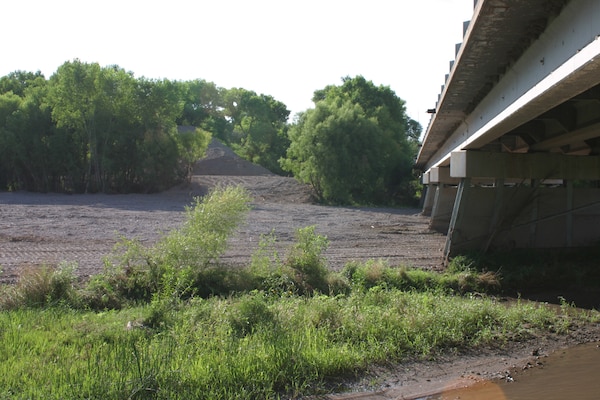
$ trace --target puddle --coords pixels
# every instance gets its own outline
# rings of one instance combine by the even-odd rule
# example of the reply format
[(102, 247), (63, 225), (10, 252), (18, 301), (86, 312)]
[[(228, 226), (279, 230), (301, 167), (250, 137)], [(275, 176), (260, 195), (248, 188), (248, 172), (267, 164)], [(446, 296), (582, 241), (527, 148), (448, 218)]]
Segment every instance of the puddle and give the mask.
[(481, 382), (467, 388), (450, 390), (440, 394), (423, 397), (418, 400), (512, 400), (538, 399), (551, 400), (577, 399), (582, 400), (600, 398), (600, 343), (591, 343), (559, 351), (546, 358), (542, 359), (543, 367), (529, 369), (515, 374), (513, 382)]

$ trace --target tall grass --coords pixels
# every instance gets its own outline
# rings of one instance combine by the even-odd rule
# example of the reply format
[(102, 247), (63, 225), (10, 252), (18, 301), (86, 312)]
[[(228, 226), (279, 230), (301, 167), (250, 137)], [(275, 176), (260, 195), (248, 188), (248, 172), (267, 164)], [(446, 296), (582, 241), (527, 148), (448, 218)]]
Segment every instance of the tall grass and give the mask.
[(0, 289), (0, 399), (55, 399), (74, 398), (101, 399), (275, 399), (322, 393), (363, 373), (369, 365), (401, 362), (408, 358), (431, 356), (443, 351), (529, 338), (547, 331), (566, 333), (574, 324), (600, 320), (598, 313), (581, 314), (555, 311), (542, 305), (522, 302), (510, 307), (485, 296), (469, 296), (473, 292), (497, 290), (497, 274), (478, 273), (468, 263), (456, 263), (445, 274), (391, 267), (381, 260), (348, 264), (342, 273), (330, 272), (323, 254), (329, 243), (326, 237), (317, 234), (314, 227), (299, 228), (294, 245), (281, 257), (275, 250), (276, 234), (265, 235), (247, 268), (232, 269), (220, 264), (219, 257), (225, 251), (227, 240), (244, 218), (250, 197), (240, 188), (220, 188), (188, 209), (186, 223), (150, 248), (123, 238), (120, 251), (107, 260), (104, 272), (78, 288), (72, 264), (25, 273), (20, 282)]
[(169, 315), (169, 324), (156, 329), (149, 326), (146, 319), (154, 313), (149, 305), (102, 313), (77, 311), (62, 308), (24, 309), (0, 313), (0, 398), (87, 398), (120, 399), (126, 398), (197, 399), (252, 399), (294, 397), (301, 394), (325, 392), (331, 384), (354, 378), (370, 365), (400, 362), (408, 358), (434, 355), (445, 350), (488, 344), (501, 345), (507, 341), (529, 338), (544, 331), (565, 329), (578, 320), (576, 315), (564, 316), (542, 305), (524, 303), (509, 307), (490, 299), (462, 297), (429, 292), (419, 293), (374, 287), (366, 291), (336, 296), (270, 296), (261, 291), (228, 298), (193, 299), (178, 304), (176, 311)]

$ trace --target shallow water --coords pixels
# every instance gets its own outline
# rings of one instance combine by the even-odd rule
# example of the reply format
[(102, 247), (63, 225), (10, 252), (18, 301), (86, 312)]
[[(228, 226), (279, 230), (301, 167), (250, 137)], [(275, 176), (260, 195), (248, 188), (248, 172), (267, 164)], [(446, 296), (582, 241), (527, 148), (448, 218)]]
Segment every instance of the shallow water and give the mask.
[(515, 374), (513, 382), (481, 382), (467, 388), (451, 390), (437, 395), (425, 397), (418, 400), (482, 400), (529, 400), (534, 399), (555, 400), (572, 399), (583, 400), (600, 399), (600, 343), (590, 343), (563, 350), (542, 359), (543, 367), (533, 368)]

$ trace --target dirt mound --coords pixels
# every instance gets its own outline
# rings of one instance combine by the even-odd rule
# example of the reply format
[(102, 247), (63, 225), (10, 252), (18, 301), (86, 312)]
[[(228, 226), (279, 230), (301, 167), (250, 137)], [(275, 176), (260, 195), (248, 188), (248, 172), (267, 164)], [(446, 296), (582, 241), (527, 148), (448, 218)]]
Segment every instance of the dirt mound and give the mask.
[(208, 148), (205, 156), (195, 164), (190, 185), (184, 188), (193, 196), (201, 196), (205, 194), (214, 186), (223, 185), (243, 186), (248, 190), (257, 203), (267, 202), (286, 203), (312, 203), (314, 196), (310, 186), (300, 183), (293, 178), (280, 176), (259, 165), (250, 162), (241, 158), (232, 150), (217, 139), (213, 139)]
[(207, 175), (230, 176), (271, 176), (275, 175), (267, 169), (259, 165), (252, 163), (241, 158), (232, 150), (217, 139), (213, 138), (207, 150), (205, 157), (198, 161), (195, 165), (193, 171), (193, 175)]

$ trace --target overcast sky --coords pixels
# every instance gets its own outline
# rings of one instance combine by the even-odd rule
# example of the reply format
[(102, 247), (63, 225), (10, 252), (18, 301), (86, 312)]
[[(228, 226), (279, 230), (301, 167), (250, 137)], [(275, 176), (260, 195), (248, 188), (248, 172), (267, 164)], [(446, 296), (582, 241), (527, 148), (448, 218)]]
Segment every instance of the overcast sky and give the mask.
[(140, 77), (180, 80), (204, 79), (224, 88), (238, 87), (269, 95), (286, 104), (293, 114), (313, 107), (311, 100), (313, 92), (330, 84), (339, 85), (342, 77), (361, 75), (379, 85), (389, 86), (406, 103), (408, 115), (426, 128), (430, 118), (426, 111), (434, 106), (455, 51), (455, 44), (462, 41), (462, 23), (472, 17), (473, 0), (213, 0), (107, 0), (99, 1), (69, 0), (22, 0), (2, 2), (0, 77), (17, 70), (40, 71), (48, 78), (65, 62), (77, 58), (85, 62), (97, 62), (103, 66), (116, 64)]

